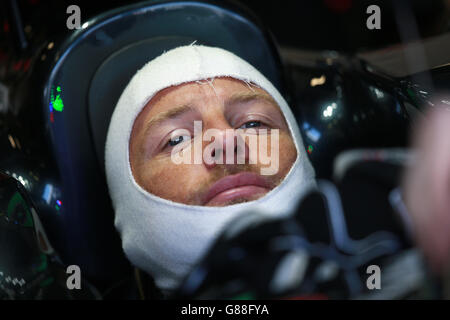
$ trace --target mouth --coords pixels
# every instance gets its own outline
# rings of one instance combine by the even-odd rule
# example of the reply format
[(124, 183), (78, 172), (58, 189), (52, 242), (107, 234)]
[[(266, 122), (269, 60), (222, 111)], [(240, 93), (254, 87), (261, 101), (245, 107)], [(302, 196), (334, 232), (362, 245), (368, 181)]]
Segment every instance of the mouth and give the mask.
[(238, 174), (227, 176), (214, 183), (207, 193), (203, 200), (203, 206), (220, 206), (241, 199), (253, 200), (258, 196), (266, 193), (271, 190), (270, 184), (260, 176), (256, 174), (248, 172), (244, 172)]

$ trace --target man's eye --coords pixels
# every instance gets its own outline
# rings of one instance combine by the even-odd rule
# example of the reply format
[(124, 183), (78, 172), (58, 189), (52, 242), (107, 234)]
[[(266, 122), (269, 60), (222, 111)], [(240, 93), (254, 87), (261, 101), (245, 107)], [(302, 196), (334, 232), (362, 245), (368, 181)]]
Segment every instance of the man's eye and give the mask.
[(244, 129), (251, 128), (260, 127), (262, 125), (261, 121), (249, 121), (247, 122), (240, 127), (240, 129)]
[(179, 135), (180, 136), (176, 136), (170, 139), (168, 143), (168, 146), (175, 146), (182, 142), (189, 140), (190, 138), (189, 136), (185, 136)]

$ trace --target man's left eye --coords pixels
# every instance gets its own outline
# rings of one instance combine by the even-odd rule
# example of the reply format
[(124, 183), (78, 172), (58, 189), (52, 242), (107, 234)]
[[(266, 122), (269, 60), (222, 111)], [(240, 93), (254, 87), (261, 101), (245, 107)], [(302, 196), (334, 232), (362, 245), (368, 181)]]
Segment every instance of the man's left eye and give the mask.
[(261, 121), (249, 121), (245, 123), (240, 127), (240, 129), (244, 129), (251, 128), (260, 127), (262, 125)]

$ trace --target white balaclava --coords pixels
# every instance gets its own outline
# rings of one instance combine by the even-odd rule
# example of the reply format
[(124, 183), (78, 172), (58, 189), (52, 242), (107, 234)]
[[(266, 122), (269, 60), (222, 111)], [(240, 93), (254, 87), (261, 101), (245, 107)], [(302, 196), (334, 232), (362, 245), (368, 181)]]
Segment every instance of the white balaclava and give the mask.
[[(315, 185), (314, 171), (307, 157), (297, 123), (287, 103), (274, 86), (258, 71), (244, 60), (223, 49), (204, 46), (191, 45), (176, 48), (161, 55), (148, 63), (136, 73), (123, 92), (112, 116), (107, 136), (105, 155), (106, 175), (110, 194), (115, 212), (115, 225), (121, 236), (124, 251), (131, 263), (150, 274), (160, 289), (169, 291), (175, 289), (192, 268), (202, 257), (220, 234), (222, 229), (230, 220), (239, 215), (258, 212), (273, 216), (287, 215), (293, 211), (301, 196), (310, 188)], [(137, 184), (132, 174), (129, 158), (129, 144), (132, 127), (138, 115), (151, 98), (162, 89), (190, 82), (211, 79), (218, 77), (232, 77), (258, 86), (268, 92), (278, 104), (286, 120), (297, 149), (297, 159), (283, 181), (276, 187), (258, 200), (222, 207), (208, 207), (183, 204), (164, 199), (149, 193)]]

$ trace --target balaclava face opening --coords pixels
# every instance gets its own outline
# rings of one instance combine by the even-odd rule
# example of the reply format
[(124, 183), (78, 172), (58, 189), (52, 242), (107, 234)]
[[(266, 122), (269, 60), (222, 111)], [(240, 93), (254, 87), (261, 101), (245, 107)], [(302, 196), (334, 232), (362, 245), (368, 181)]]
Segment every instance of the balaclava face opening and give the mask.
[[(219, 235), (226, 224), (238, 215), (247, 214), (261, 214), (270, 217), (279, 217), (292, 213), (302, 195), (315, 185), (314, 171), (307, 157), (296, 121), (286, 102), (274, 86), (258, 71), (246, 62), (228, 51), (219, 48), (191, 45), (173, 49), (152, 60), (136, 73), (123, 92), (112, 116), (107, 136), (105, 155), (105, 163), (107, 182), (115, 213), (115, 225), (121, 236), (124, 252), (132, 264), (150, 274), (160, 289), (169, 291), (177, 288), (192, 268), (203, 256)], [(129, 158), (129, 142), (134, 122), (141, 111), (154, 95), (165, 88), (195, 81), (205, 80), (218, 77), (229, 77), (257, 85), (271, 95), (278, 105), (286, 120), (297, 151), (297, 157), (285, 179), (276, 187), (258, 200), (222, 207), (210, 207), (187, 205), (164, 199), (149, 193), (137, 184), (132, 173)]]

